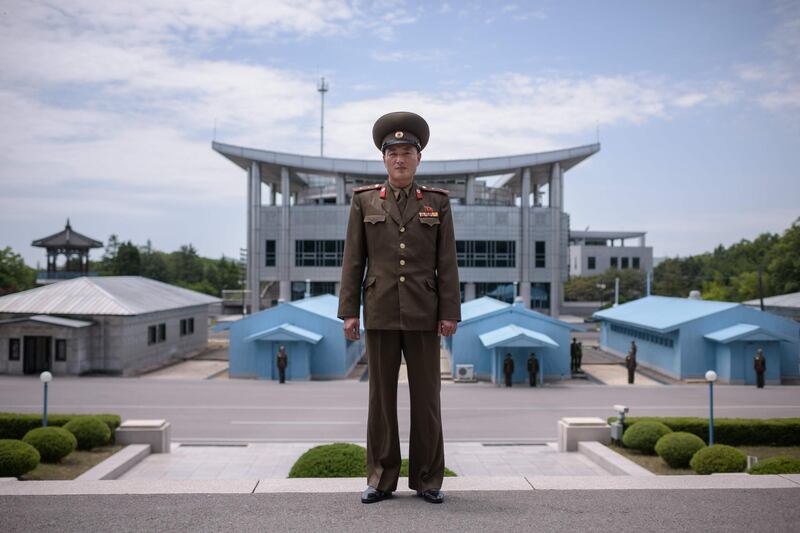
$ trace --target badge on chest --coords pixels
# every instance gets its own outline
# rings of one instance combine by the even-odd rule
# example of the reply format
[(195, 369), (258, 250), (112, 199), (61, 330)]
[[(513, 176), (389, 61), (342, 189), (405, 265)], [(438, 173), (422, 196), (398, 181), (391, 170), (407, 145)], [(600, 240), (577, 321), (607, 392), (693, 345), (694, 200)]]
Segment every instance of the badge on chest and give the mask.
[(418, 214), (421, 219), (438, 219), (439, 214), (437, 210), (436, 212), (433, 207), (427, 205), (423, 205), (422, 209)]

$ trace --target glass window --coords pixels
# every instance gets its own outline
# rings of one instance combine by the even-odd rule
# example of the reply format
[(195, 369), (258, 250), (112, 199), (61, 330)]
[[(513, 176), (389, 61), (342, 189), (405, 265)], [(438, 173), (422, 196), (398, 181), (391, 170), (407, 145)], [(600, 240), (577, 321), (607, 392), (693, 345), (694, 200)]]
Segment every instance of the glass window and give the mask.
[(9, 338), (9, 348), (8, 357), (9, 361), (20, 361), (20, 338)]
[(148, 345), (156, 344), (157, 340), (157, 330), (155, 325), (148, 327)]
[(458, 265), (461, 267), (476, 267), (481, 268), (490, 267), (513, 268), (516, 262), (515, 251), (516, 245), (516, 241), (456, 241), (456, 249)]
[(55, 361), (62, 362), (67, 361), (67, 357), (66, 340), (64, 339), (56, 339), (55, 344)]
[(546, 241), (535, 241), (535, 268), (546, 268)]
[(638, 257), (633, 257), (632, 260), (632, 268), (636, 269), (640, 269), (640, 258)]
[(186, 319), (181, 319), (180, 322), (180, 336), (185, 336), (187, 333), (187, 323)]
[(194, 332), (194, 318), (189, 318), (187, 321), (187, 326), (188, 334), (193, 334)]
[(158, 325), (158, 342), (162, 342), (166, 340), (166, 325), (167, 324), (163, 323)]
[(588, 256), (588, 270), (592, 270), (596, 269), (596, 257), (592, 256)]
[(265, 266), (276, 266), (276, 240), (265, 240)]
[(622, 266), (622, 269), (626, 269), (629, 268), (629, 258), (627, 257), (623, 257), (621, 262)]
[(618, 268), (618, 257), (611, 257), (610, 260), (610, 267), (613, 268)]
[(337, 267), (342, 265), (342, 260), (344, 248), (344, 240), (297, 240), (295, 243), (295, 266)]

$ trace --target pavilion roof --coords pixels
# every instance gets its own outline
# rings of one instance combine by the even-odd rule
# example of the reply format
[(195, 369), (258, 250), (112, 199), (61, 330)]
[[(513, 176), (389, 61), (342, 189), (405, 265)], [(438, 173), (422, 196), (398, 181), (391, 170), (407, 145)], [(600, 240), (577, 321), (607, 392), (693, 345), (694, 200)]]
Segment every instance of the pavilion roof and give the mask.
[(53, 248), (83, 248), (87, 249), (103, 247), (103, 243), (73, 230), (68, 219), (64, 230), (44, 238), (32, 241), (32, 246), (36, 247)]

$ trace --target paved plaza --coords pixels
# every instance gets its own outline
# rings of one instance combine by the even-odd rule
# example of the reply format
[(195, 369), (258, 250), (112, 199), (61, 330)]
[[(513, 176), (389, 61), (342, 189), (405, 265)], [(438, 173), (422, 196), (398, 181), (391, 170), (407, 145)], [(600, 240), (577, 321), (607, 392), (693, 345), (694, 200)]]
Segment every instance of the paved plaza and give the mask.
[[(301, 454), (315, 445), (328, 443), (252, 443), (244, 445), (183, 445), (174, 442), (170, 454), (151, 454), (121, 477), (126, 480), (243, 479), (286, 478), (293, 464)], [(558, 453), (553, 444), (515, 445), (487, 445), (480, 443), (453, 442), (445, 445), (446, 465), (459, 476), (470, 477), (543, 476), (589, 476), (608, 475), (608, 472), (579, 453)], [(408, 443), (404, 441), (401, 445), (402, 457), (408, 457)], [(365, 442), (355, 443), (365, 447)]]

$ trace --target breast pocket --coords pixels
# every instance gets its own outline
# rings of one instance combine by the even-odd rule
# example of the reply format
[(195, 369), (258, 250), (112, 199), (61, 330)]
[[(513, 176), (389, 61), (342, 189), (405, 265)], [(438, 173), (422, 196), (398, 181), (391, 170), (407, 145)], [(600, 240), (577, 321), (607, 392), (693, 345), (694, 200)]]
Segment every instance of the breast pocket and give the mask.
[(375, 224), (382, 223), (386, 221), (386, 214), (374, 214), (372, 215), (365, 215), (364, 220), (363, 218), (364, 223), (375, 225)]
[(432, 227), (436, 226), (440, 224), (440, 220), (436, 217), (420, 217), (419, 219), (422, 224), (428, 226), (428, 227)]

